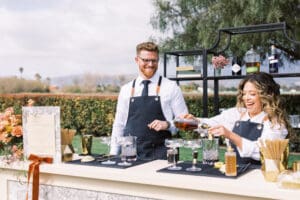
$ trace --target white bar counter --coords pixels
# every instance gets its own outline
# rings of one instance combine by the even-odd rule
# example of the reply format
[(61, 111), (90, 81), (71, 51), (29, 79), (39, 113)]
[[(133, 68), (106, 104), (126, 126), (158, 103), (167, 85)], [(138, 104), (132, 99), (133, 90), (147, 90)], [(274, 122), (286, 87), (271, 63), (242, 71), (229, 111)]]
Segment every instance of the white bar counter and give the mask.
[[(224, 200), (243, 199), (299, 199), (300, 194), (300, 190), (292, 190), (279, 188), (276, 183), (266, 182), (260, 170), (253, 170), (242, 176), (236, 179), (201, 176), (184, 175), (156, 172), (158, 170), (168, 166), (166, 160), (158, 160), (125, 169), (120, 169), (104, 167), (96, 167), (71, 164), (41, 164), (40, 169), (40, 187), (46, 187), (40, 190), (40, 200), (47, 199), (57, 199), (57, 194), (49, 194), (55, 191), (50, 187), (59, 188), (63, 188), (65, 197), (61, 196), (59, 199), (79, 199), (83, 200), (90, 199), (159, 199), (174, 200), (207, 199), (220, 199)], [(24, 187), (26, 189), (26, 184), (20, 184), (17, 180), (27, 181), (25, 176), (20, 176), (20, 172), (28, 167), (28, 163), (23, 162), (8, 166), (0, 163), (0, 200), (24, 200)], [(69, 197), (77, 191), (82, 192), (77, 197)], [(47, 192), (48, 198), (44, 197)]]

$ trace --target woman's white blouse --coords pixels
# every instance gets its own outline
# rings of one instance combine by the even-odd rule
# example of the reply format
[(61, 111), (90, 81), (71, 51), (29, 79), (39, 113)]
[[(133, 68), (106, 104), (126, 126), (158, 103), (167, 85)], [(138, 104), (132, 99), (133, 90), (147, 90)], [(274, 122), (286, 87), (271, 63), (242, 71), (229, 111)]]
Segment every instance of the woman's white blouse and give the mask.
[[(273, 126), (269, 120), (264, 121), (264, 117), (266, 116), (266, 112), (262, 112), (251, 119), (246, 109), (229, 108), (218, 115), (211, 118), (200, 118), (201, 122), (205, 122), (211, 126), (222, 125), (228, 129), (233, 130), (235, 122), (239, 120), (244, 121), (248, 121), (250, 118), (250, 122), (263, 123), (264, 127), (260, 138), (264, 140), (267, 139), (283, 139), (288, 135), (288, 131), (284, 125), (281, 126), (277, 124)], [(256, 160), (260, 160), (260, 155), (258, 143), (257, 141), (251, 141), (245, 138), (242, 138), (242, 149), (238, 148), (239, 153), (241, 157), (250, 157)], [(240, 111), (247, 112), (242, 116)]]

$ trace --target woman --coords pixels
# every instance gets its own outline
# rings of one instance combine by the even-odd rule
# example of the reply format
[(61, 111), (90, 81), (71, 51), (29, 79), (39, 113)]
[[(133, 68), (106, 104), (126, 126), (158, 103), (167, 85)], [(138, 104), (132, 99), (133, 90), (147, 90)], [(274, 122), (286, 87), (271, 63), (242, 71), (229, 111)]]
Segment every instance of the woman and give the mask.
[[(230, 140), (237, 152), (238, 163), (245, 163), (260, 164), (260, 155), (258, 143), (258, 138), (267, 139), (283, 139), (287, 137), (288, 133), (289, 124), (287, 120), (285, 112), (282, 108), (280, 97), (280, 86), (273, 80), (272, 76), (263, 72), (252, 74), (243, 79), (240, 83), (238, 87), (237, 104), (235, 108), (231, 108), (222, 112), (221, 114), (211, 118), (199, 118), (201, 122), (209, 124), (211, 127), (208, 131), (216, 136), (222, 136)], [(184, 118), (189, 118), (193, 116), (189, 115)]]

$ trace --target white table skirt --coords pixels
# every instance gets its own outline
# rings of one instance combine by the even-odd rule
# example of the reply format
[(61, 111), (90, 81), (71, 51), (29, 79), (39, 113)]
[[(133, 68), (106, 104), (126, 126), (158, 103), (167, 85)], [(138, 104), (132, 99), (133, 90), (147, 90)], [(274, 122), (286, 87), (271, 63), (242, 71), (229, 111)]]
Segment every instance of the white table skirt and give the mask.
[[(40, 167), (40, 189), (40, 200), (47, 199), (44, 195), (58, 195), (56, 191), (63, 191), (61, 195), (65, 194), (69, 195), (79, 191), (82, 196), (86, 195), (85, 198), (79, 196), (78, 199), (86, 200), (89, 195), (93, 194), (90, 199), (105, 199), (104, 196), (110, 196), (106, 199), (125, 199), (123, 195), (128, 199), (170, 199), (175, 200), (198, 199), (220, 199), (224, 200), (229, 199), (298, 199), (300, 195), (300, 190), (291, 190), (279, 188), (276, 183), (266, 182), (260, 170), (254, 170), (236, 179), (210, 177), (174, 174), (155, 172), (158, 170), (168, 166), (166, 161), (162, 160), (158, 160), (126, 169), (120, 169), (101, 167), (84, 166), (72, 164), (42, 164)], [(6, 166), (2, 163), (0, 166), (0, 182), (1, 200), (15, 200), (24, 199), (22, 196), (26, 188), (26, 184), (20, 185), (16, 180), (20, 179), (26, 182), (26, 178), (19, 173), (23, 170), (27, 170), (28, 163), (21, 162), (10, 166)], [(12, 195), (18, 193), (19, 198)], [(51, 192), (56, 194), (50, 194)], [(64, 199), (64, 197), (59, 198)]]

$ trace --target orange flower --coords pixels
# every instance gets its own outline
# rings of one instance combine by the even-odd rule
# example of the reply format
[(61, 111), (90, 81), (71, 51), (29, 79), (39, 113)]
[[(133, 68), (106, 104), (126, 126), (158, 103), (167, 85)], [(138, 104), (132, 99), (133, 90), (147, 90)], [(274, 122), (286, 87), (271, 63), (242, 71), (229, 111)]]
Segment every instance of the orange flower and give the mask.
[(36, 102), (32, 99), (29, 99), (28, 102), (27, 106), (33, 106), (35, 103)]
[(12, 116), (11, 117), (11, 122), (12, 126), (14, 126), (20, 124), (21, 124), (22, 116), (20, 115), (14, 115)]
[(17, 148), (19, 147), (15, 145), (14, 144), (11, 150), (13, 154), (13, 158), (14, 156), (15, 158), (20, 159), (21, 158), (23, 154), (23, 150), (21, 148)]
[(22, 138), (23, 134), (22, 125), (22, 116), (20, 115), (15, 115), (13, 107), (9, 107), (2, 113), (0, 113), (0, 155), (10, 155), (12, 156), (8, 158), (12, 158), (9, 162), (22, 158), (23, 152), (23, 142)]
[(4, 113), (4, 115), (8, 117), (14, 114), (14, 112), (13, 107), (10, 107), (6, 109)]
[(0, 142), (1, 142), (5, 145), (6, 145), (13, 139), (8, 135), (10, 134), (5, 133), (1, 133), (0, 136)]
[(5, 133), (0, 133), (0, 142), (3, 143), (4, 143), (5, 139), (6, 139), (6, 135), (8, 134)]
[(18, 126), (13, 127), (12, 132), (11, 134), (13, 135), (11, 136), (20, 137), (23, 135), (22, 126), (18, 125)]

